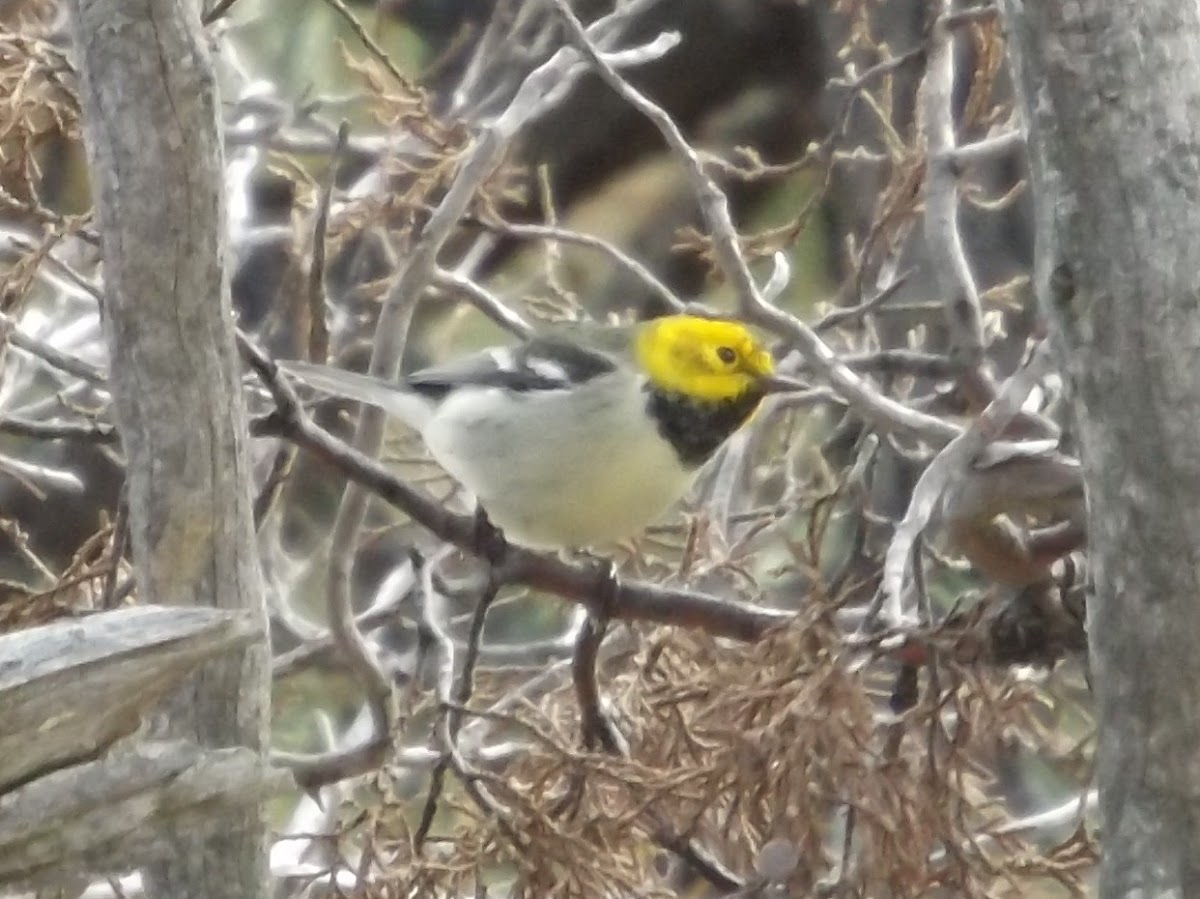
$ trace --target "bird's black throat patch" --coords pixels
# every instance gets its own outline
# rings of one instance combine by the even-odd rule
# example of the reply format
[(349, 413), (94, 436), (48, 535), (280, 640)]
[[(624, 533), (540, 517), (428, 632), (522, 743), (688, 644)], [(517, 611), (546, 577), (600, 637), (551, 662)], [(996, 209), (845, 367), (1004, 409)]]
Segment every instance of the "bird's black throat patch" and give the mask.
[(679, 393), (663, 391), (647, 386), (647, 407), (661, 434), (673, 447), (681, 462), (688, 468), (697, 468), (705, 463), (729, 436), (744, 424), (763, 399), (764, 393), (753, 389), (733, 399), (718, 402), (698, 400)]

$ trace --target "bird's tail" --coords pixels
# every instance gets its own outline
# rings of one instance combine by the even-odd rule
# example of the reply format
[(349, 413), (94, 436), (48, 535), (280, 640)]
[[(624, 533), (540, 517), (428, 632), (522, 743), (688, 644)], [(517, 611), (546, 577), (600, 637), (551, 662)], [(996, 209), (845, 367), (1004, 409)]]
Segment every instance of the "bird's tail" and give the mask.
[(400, 419), (419, 432), (424, 427), (432, 413), (432, 405), (428, 400), (408, 390), (402, 385), (378, 378), (328, 366), (295, 360), (280, 360), (277, 364), (282, 371), (316, 390), (373, 405)]

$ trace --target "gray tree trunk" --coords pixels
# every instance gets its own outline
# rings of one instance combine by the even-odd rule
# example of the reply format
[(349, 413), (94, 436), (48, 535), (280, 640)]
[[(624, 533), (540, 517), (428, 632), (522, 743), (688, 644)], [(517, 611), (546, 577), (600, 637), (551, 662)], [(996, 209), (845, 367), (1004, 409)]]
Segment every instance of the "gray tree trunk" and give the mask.
[[(240, 389), (226, 266), (223, 162), (215, 78), (196, 6), (189, 0), (71, 0), (69, 5), (84, 109), (84, 128), (105, 265), (105, 315), (116, 414), (127, 459), (131, 538), (140, 596), (147, 601), (241, 610), (265, 627), (261, 577), (253, 528), (245, 411)], [(262, 804), (252, 797), (242, 813), (173, 835), (174, 859), (150, 872), (152, 896), (253, 899), (267, 895), (265, 832)], [(268, 693), (265, 647), (260, 644), (212, 663), (190, 682), (173, 710), (169, 734), (213, 747), (246, 747), (263, 754)]]
[(1104, 830), (1101, 896), (1200, 896), (1200, 6), (1175, 0), (1003, 0), (1010, 53), (1029, 131), (1034, 195), (1038, 209), (1038, 278), (1072, 391), (1089, 499), (1089, 539), (1095, 591), (1089, 602), (1088, 629), (1100, 728), (1097, 771)]

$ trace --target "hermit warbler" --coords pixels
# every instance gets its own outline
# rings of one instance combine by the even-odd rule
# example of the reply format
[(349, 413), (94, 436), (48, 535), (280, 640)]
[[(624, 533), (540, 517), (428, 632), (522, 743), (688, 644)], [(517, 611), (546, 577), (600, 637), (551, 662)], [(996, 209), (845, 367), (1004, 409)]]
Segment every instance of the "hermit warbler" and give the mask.
[(533, 548), (585, 548), (633, 536), (667, 512), (688, 490), (700, 468), (730, 436), (748, 420), (767, 394), (803, 386), (775, 374), (771, 353), (741, 323), (676, 314), (624, 327), (582, 324), (558, 325), (515, 347), (496, 348), (409, 375), (397, 384), (342, 370), (296, 361), (280, 361), (280, 367), (313, 388), (380, 407), (418, 431), (434, 459), (475, 496), (490, 520), (511, 541)]

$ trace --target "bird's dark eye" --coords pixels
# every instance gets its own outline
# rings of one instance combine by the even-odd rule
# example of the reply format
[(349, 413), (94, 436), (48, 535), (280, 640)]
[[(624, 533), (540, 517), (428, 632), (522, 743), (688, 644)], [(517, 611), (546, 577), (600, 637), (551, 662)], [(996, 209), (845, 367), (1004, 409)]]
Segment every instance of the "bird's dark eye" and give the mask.
[(737, 358), (737, 353), (733, 348), (726, 346), (721, 346), (716, 351), (719, 359), (726, 364), (733, 364)]

